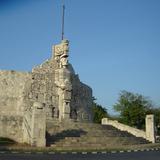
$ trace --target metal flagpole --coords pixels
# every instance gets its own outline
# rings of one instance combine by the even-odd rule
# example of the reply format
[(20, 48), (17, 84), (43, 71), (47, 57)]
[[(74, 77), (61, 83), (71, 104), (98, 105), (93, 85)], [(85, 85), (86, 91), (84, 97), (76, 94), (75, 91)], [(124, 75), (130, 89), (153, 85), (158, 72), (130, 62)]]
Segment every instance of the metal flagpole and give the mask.
[(62, 8), (62, 41), (64, 38), (64, 24), (65, 12), (65, 5), (63, 3)]

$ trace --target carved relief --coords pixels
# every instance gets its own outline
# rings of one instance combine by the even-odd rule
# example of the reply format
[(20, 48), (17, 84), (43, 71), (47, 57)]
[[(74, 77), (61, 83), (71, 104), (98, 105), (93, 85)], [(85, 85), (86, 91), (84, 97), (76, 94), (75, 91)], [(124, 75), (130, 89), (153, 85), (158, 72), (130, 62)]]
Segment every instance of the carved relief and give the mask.
[(55, 60), (59, 63), (59, 68), (67, 68), (68, 64), (68, 59), (69, 45), (69, 41), (67, 40), (63, 40), (62, 43), (54, 46), (54, 56)]

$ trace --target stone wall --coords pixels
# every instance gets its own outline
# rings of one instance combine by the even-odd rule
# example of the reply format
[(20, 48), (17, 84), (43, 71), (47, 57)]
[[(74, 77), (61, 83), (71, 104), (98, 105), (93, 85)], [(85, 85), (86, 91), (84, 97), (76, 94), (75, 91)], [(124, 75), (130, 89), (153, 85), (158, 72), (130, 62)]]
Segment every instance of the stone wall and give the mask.
[(12, 115), (21, 115), (23, 114), (24, 106), (25, 108), (23, 101), (26, 96), (25, 94), (26, 90), (26, 82), (29, 81), (30, 81), (30, 73), (21, 72), (13, 71), (0, 71), (0, 116), (1, 114)]
[(79, 77), (76, 75), (75, 74), (72, 78), (73, 89), (72, 91), (71, 108), (71, 115), (73, 119), (77, 119), (79, 121), (92, 121), (93, 117), (92, 108), (92, 89), (88, 86), (79, 81)]
[(154, 127), (154, 120), (153, 120), (154, 118), (153, 117), (155, 116), (151, 115), (153, 116), (149, 115), (151, 116), (146, 116), (146, 131), (140, 130), (133, 127), (131, 127), (127, 125), (120, 123), (119, 122), (115, 120), (111, 120), (107, 118), (103, 118), (102, 121), (102, 125), (110, 125), (122, 131), (126, 131), (137, 137), (141, 137), (153, 143), (155, 143), (154, 129), (153, 125)]
[(22, 143), (23, 141), (23, 135), (22, 137), (23, 133), (22, 127), (23, 123), (23, 117), (21, 116), (4, 115), (0, 115), (0, 137), (4, 137), (9, 138), (17, 142)]
[(55, 82), (55, 70), (57, 69), (57, 65), (55, 61), (53, 59), (49, 59), (40, 65), (33, 68), (32, 71), (32, 80), (33, 78), (31, 93), (30, 99), (31, 101), (35, 101), (35, 100), (42, 103), (45, 103), (47, 119), (49, 120), (51, 119), (58, 118), (59, 116), (59, 111), (58, 100), (59, 102), (58, 95), (58, 91)]
[[(59, 120), (59, 122), (63, 119), (64, 121), (73, 119), (77, 121), (92, 121), (92, 89), (80, 81), (78, 75), (76, 75), (72, 66), (68, 61), (69, 41), (64, 39), (60, 44), (54, 46), (52, 51), (54, 55), (43, 63), (33, 68), (31, 72), (4, 71), (0, 71), (0, 116), (3, 116), (0, 121), (1, 125), (6, 132), (6, 137), (12, 137), (19, 142), (26, 142), (30, 144), (34, 144), (34, 140), (37, 147), (45, 143), (45, 135), (43, 131), (43, 135), (44, 137), (38, 140), (36, 140), (42, 132), (37, 130), (41, 130), (45, 131), (45, 125), (48, 125), (43, 123), (43, 127), (41, 128), (42, 121), (46, 123), (49, 121)], [(43, 104), (45, 107), (41, 110), (34, 110), (34, 104), (36, 103)], [(15, 129), (17, 132), (18, 137), (10, 136), (14, 125), (16, 125)], [(0, 131), (0, 137), (5, 136), (4, 132)], [(12, 126), (12, 118), (14, 124)], [(36, 138), (36, 133), (38, 133)]]
[[(59, 69), (60, 63), (59, 65), (59, 60), (56, 59), (54, 55), (55, 53), (55, 45), (53, 48), (52, 55), (53, 53), (52, 58), (47, 60), (43, 63), (38, 66), (34, 67), (32, 70), (32, 80), (33, 78), (32, 87), (33, 85), (31, 92), (31, 101), (36, 100), (46, 104), (46, 110), (47, 118), (48, 120), (56, 118), (59, 118), (60, 111), (62, 104), (58, 104), (61, 102), (60, 99), (58, 92), (60, 92), (60, 89), (57, 84), (60, 83), (59, 80)], [(67, 69), (70, 74), (71, 84), (72, 85), (70, 105), (70, 118), (79, 121), (92, 121), (93, 117), (92, 110), (92, 101), (93, 103), (92, 94), (92, 89), (88, 86), (80, 81), (79, 77), (78, 76), (75, 72), (71, 64), (69, 62), (67, 68)], [(32, 96), (35, 97), (39, 97), (38, 99), (34, 98), (33, 100)], [(42, 78), (37, 78), (40, 76)]]
[[(42, 102), (46, 104), (46, 109), (47, 115), (47, 119), (58, 118), (59, 110), (58, 106), (59, 100), (58, 89), (55, 82), (55, 78), (58, 77), (56, 70), (57, 66), (56, 61), (53, 59), (49, 59), (44, 63), (36, 67), (32, 70), (33, 83), (32, 84), (32, 93), (33, 97), (39, 97), (40, 102)], [(92, 93), (92, 89), (88, 86), (80, 81), (79, 77), (75, 73), (70, 63), (68, 68), (71, 74), (71, 82), (72, 86), (71, 99), (71, 104), (70, 117), (79, 121), (92, 121)], [(56, 68), (51, 68), (54, 66)], [(41, 76), (41, 78), (37, 77)], [(36, 98), (32, 99), (35, 100)]]

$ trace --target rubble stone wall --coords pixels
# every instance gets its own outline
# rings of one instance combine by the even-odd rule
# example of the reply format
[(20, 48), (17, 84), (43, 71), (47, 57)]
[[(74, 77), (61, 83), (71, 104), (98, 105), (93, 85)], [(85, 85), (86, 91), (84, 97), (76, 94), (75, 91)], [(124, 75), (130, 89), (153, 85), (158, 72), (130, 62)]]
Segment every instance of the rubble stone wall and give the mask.
[(11, 139), (17, 142), (22, 143), (23, 141), (23, 135), (22, 137), (23, 133), (22, 127), (23, 123), (23, 117), (21, 116), (4, 115), (0, 115), (0, 137), (10, 138)]
[(92, 89), (88, 86), (80, 82), (79, 78), (74, 75), (73, 80), (73, 88), (72, 92), (71, 107), (71, 115), (74, 120), (74, 118), (77, 119), (79, 121), (92, 121), (93, 117), (92, 116)]
[[(41, 103), (45, 103), (46, 107), (46, 109), (47, 119), (58, 118), (59, 110), (59, 105), (58, 107), (59, 101), (58, 88), (56, 85), (55, 81), (58, 76), (56, 71), (58, 67), (58, 65), (56, 61), (52, 58), (39, 65), (32, 69), (32, 77), (33, 81), (32, 86), (32, 94), (34, 94), (30, 97), (31, 99), (40, 101)], [(92, 93), (92, 89), (88, 86), (80, 81), (79, 77), (75, 73), (73, 68), (71, 64), (69, 64), (68, 69), (70, 71), (71, 75), (71, 82), (72, 86), (71, 97), (71, 104), (70, 117), (78, 121), (92, 121)], [(36, 97), (40, 98), (36, 99)]]
[(41, 103), (45, 103), (46, 111), (47, 120), (48, 119), (58, 118), (59, 111), (58, 110), (58, 93), (55, 83), (55, 69), (57, 68), (56, 64), (57, 65), (52, 59), (46, 61), (40, 65), (33, 68), (32, 71), (32, 86), (30, 100), (33, 101), (37, 101)]
[[(92, 121), (92, 89), (86, 85), (82, 83), (77, 75), (76, 75), (72, 66), (68, 61), (68, 41), (63, 40), (62, 43), (53, 47), (53, 54), (51, 58), (43, 63), (33, 68), (31, 72), (4, 71), (0, 71), (0, 116), (3, 116), (0, 120), (0, 125), (1, 129), (7, 132), (0, 131), (0, 137), (5, 136), (11, 138), (20, 142), (34, 143), (36, 138), (34, 133), (39, 133), (44, 137), (36, 141), (35, 145), (40, 146), (45, 144), (45, 133), (47, 122), (57, 120), (61, 121), (62, 120), (73, 120), (82, 122), (83, 121)], [(45, 107), (41, 111), (41, 109), (34, 110), (34, 106), (35, 102)], [(46, 123), (41, 129), (41, 120)], [(33, 123), (36, 128), (37, 125), (37, 129), (34, 130)], [(18, 134), (15, 137), (14, 133)]]
[(13, 71), (0, 71), (0, 116), (1, 114), (12, 115), (22, 115), (24, 109), (24, 105), (23, 101), (26, 96), (25, 93), (26, 82), (30, 79), (30, 73)]

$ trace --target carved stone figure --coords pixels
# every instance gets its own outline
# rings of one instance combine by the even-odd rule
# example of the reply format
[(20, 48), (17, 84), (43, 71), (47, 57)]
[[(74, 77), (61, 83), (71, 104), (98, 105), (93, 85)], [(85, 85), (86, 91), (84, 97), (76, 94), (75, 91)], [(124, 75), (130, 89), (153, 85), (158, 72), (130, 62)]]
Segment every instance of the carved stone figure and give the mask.
[(55, 45), (54, 50), (55, 56), (54, 54), (55, 58), (59, 64), (59, 67), (62, 68), (66, 68), (68, 65), (68, 60), (69, 46), (69, 41), (67, 40), (62, 40), (61, 44)]

